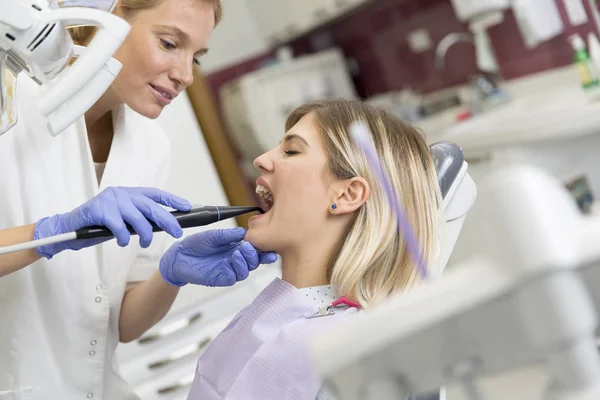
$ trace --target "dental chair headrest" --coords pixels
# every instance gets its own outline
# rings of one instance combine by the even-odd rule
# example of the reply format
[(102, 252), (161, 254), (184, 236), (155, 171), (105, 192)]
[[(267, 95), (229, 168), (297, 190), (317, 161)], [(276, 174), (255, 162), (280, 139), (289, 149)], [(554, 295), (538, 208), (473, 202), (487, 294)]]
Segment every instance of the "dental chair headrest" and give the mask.
[(442, 198), (441, 215), (439, 222), (440, 231), (438, 238), (441, 244), (434, 269), (436, 275), (442, 273), (452, 254), (467, 214), (475, 202), (477, 195), (477, 187), (468, 172), (468, 164), (465, 160), (462, 149), (456, 144), (449, 142), (436, 142), (429, 147), (434, 161)]
[(452, 186), (459, 177), (461, 177), (464, 160), (464, 154), (461, 148), (454, 143), (448, 142), (438, 142), (431, 145), (430, 148), (437, 174), (442, 198), (445, 200)]

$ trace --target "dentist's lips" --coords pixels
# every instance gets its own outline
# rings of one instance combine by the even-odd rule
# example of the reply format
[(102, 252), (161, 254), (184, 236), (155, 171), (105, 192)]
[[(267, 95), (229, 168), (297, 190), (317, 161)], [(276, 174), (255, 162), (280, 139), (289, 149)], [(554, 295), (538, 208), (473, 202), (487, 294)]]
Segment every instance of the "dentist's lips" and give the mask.
[(157, 99), (161, 104), (166, 105), (170, 104), (173, 99), (177, 96), (177, 93), (171, 90), (158, 86), (150, 84), (149, 85), (154, 94)]

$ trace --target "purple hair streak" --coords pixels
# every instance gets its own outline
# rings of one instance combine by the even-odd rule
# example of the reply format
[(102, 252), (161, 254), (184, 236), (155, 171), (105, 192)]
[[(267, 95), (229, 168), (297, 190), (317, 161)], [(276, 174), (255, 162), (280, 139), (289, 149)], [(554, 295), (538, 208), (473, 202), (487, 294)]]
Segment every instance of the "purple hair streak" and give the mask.
[(350, 131), (351, 135), (359, 149), (363, 152), (375, 176), (386, 193), (387, 199), (397, 218), (398, 229), (403, 233), (406, 243), (406, 248), (412, 258), (415, 262), (420, 275), (422, 279), (428, 280), (428, 273), (426, 263), (420, 251), (416, 238), (408, 220), (406, 213), (398, 197), (393, 188), (389, 177), (381, 163), (374, 144), (370, 130), (366, 124), (355, 122), (350, 127)]

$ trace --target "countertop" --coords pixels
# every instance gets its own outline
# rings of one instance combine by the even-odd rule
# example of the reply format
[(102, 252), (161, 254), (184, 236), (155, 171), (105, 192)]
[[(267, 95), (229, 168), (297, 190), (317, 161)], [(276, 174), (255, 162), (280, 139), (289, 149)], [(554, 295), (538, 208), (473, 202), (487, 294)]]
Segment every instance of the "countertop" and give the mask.
[(456, 115), (466, 108), (463, 106), (449, 109), (432, 117), (413, 123), (425, 132), (430, 142), (445, 140), (457, 143), (466, 153), (487, 151), (500, 147), (543, 141), (556, 140), (600, 133), (600, 89), (596, 89), (593, 93), (587, 93), (580, 87), (576, 68), (569, 66), (509, 81), (503, 81), (501, 87), (508, 93), (509, 101), (466, 121), (457, 122)]

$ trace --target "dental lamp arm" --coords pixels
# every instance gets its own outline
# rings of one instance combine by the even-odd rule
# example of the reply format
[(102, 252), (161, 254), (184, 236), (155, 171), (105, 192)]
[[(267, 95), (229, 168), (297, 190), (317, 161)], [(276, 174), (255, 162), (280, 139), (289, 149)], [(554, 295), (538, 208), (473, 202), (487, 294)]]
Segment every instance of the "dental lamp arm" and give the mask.
[(57, 109), (86, 85), (103, 68), (125, 39), (130, 30), (130, 25), (125, 21), (109, 13), (92, 9), (69, 8), (47, 11), (47, 17), (49, 21), (57, 21), (67, 26), (71, 25), (88, 24), (98, 25), (100, 29), (96, 32), (92, 41), (87, 47), (87, 51), (67, 70), (55, 81), (51, 83), (48, 91), (41, 100), (39, 107), (42, 114), (47, 116)]
[[(40, 85), (44, 86), (38, 100), (38, 108), (43, 117), (48, 118), (48, 129), (54, 137), (80, 117), (99, 99), (121, 69), (121, 64), (112, 57), (124, 41), (130, 29), (129, 23), (109, 12), (85, 7), (71, 7), (61, 8), (49, 7), (46, 0), (30, 0), (25, 7), (20, 0), (0, 0), (0, 10), (4, 10), (0, 16), (0, 67), (15, 77), (23, 72)], [(4, 126), (0, 125), (0, 135), (16, 124), (16, 110), (11, 118), (3, 118), (6, 109), (15, 110), (17, 87), (7, 93), (0, 79), (0, 120), (5, 119)], [(98, 28), (92, 40), (85, 49), (74, 45), (67, 28), (78, 25), (93, 26)], [(69, 67), (74, 48), (78, 59)], [(11, 62), (3, 63), (5, 58)]]
[[(56, 136), (72, 124), (89, 110), (108, 88), (114, 80), (122, 68), (122, 64), (111, 57), (106, 63), (102, 69), (89, 81), (89, 83), (72, 96), (57, 110), (48, 116), (47, 128), (52, 136)], [(79, 56), (90, 50), (82, 46), (75, 45), (75, 55)]]

